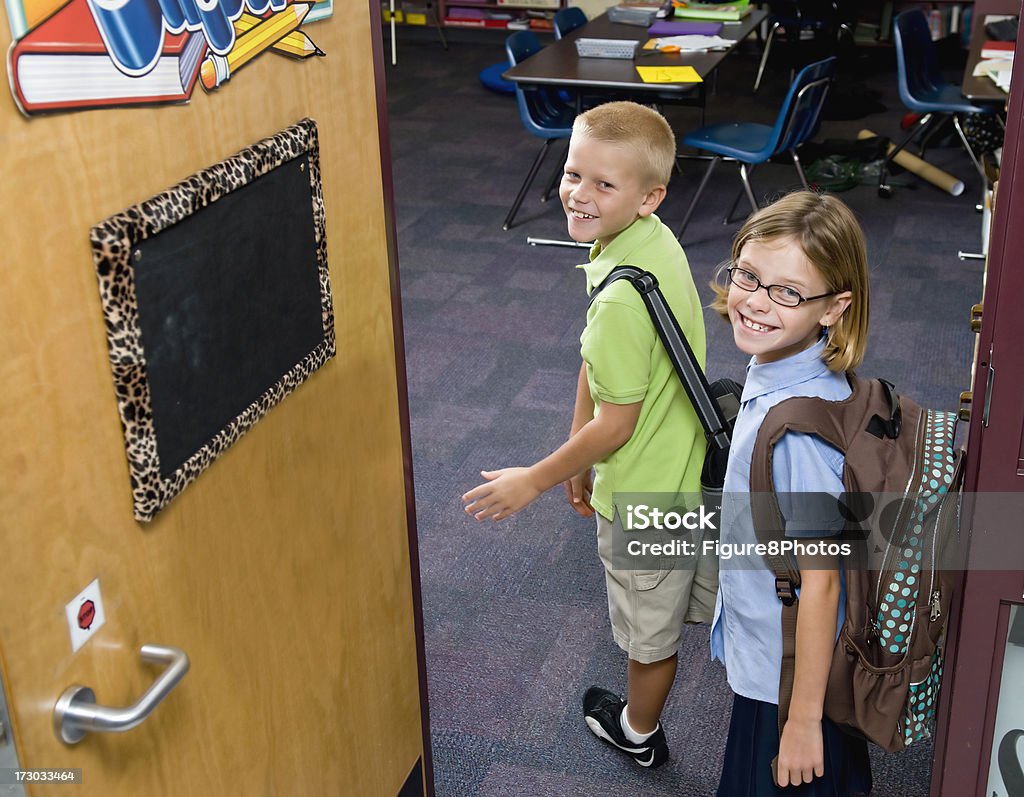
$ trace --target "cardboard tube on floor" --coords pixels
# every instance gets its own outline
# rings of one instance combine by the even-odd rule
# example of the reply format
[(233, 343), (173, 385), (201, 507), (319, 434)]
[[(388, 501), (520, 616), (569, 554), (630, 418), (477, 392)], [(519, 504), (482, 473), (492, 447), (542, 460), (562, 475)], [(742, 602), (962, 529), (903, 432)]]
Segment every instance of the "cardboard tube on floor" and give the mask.
[[(964, 183), (948, 173), (928, 163), (922, 159), (904, 150), (893, 158), (894, 162), (930, 183), (954, 196), (958, 196), (964, 192)], [(857, 135), (859, 140), (876, 137), (877, 133), (862, 128)], [(886, 152), (891, 153), (895, 147), (890, 143)]]

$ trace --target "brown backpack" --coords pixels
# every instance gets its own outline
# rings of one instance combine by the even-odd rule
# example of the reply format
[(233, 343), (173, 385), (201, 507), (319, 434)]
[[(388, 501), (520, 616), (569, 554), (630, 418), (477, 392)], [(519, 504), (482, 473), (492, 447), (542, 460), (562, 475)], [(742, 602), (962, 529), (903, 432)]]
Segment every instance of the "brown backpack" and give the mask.
[[(845, 621), (834, 649), (823, 714), (843, 728), (893, 753), (928, 735), (937, 705), (942, 666), (943, 637), (955, 582), (953, 572), (941, 569), (958, 543), (961, 458), (954, 446), (956, 414), (924, 409), (882, 380), (867, 380), (848, 374), (853, 393), (842, 402), (804, 396), (784, 400), (770, 410), (761, 425), (752, 455), (750, 481), (754, 525), (760, 542), (784, 539), (784, 525), (775, 494), (771, 469), (773, 446), (788, 431), (814, 434), (844, 453), (843, 540), (851, 544), (852, 553), (843, 557), (846, 585)], [(769, 567), (776, 572), (776, 591), (782, 603), (783, 656), (779, 695), (779, 728), (784, 726), (792, 693), (800, 574), (790, 558), (765, 555)]]

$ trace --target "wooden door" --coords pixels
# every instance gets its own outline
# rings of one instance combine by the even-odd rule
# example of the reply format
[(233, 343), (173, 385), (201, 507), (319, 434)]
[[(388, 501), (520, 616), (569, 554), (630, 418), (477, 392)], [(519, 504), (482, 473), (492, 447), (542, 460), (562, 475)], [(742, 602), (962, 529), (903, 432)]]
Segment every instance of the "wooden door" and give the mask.
[[(1024, 117), (1024, 57), (1014, 65), (984, 287), (983, 306), (974, 366), (964, 490), (979, 497), (961, 520), (961, 534), (970, 534), (970, 549), (959, 601), (948, 631), (952, 655), (947, 655), (936, 740), (931, 792), (936, 797), (1000, 797), (1006, 792), (994, 790), (989, 779), (995, 728), (1009, 631), (1014, 610), (1024, 608), (1024, 569), (992, 570), (992, 562), (1005, 562), (1007, 568), (1020, 568), (1020, 522), (1005, 522), (1008, 507), (1021, 506), (1011, 495), (1024, 493), (1024, 352), (1020, 342), (1020, 297), (1024, 288), (1024, 270), (1019, 266), (1024, 239)], [(986, 13), (1021, 12), (1020, 0), (976, 2), (974, 24), (981, 24)], [(1001, 688), (1020, 696), (1021, 685), (1012, 678)], [(1000, 522), (992, 523), (993, 511)]]
[[(417, 612), (407, 428), (392, 225), (383, 185), (390, 189), (383, 110), (380, 30), (375, 3), (343, 3), (308, 31), (327, 56), (300, 61), (264, 54), (210, 95), (196, 88), (189, 105), (93, 111), (23, 118), (9, 98), (0, 98), (3, 270), (0, 429), (0, 661), (20, 767), (83, 769), (82, 795), (397, 795), (419, 763), (429, 778)], [(134, 521), (126, 457), (111, 378), (104, 323), (89, 242), (90, 226), (306, 116), (317, 121), (338, 354), (271, 412), (145, 526)], [(179, 647), (191, 658), (191, 670), (142, 725), (123, 734), (92, 733), (74, 747), (59, 741), (52, 726), (54, 702), (71, 683), (91, 686), (101, 704), (126, 707), (143, 694), (160, 670), (139, 660), (145, 643)], [(71, 652), (64, 605), (98, 577), (107, 623), (76, 653)], [(30, 794), (67, 794), (67, 785), (36, 785)], [(423, 794), (423, 775), (406, 785), (406, 794)]]

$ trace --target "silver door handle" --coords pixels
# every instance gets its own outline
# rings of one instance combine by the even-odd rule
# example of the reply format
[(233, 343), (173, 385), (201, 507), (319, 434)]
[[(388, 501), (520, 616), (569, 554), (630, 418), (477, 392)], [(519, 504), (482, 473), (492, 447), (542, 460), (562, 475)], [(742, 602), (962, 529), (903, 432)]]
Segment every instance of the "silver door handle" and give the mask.
[(77, 685), (69, 687), (57, 701), (54, 711), (54, 728), (59, 738), (67, 744), (76, 744), (89, 732), (121, 732), (129, 730), (141, 724), (184, 676), (189, 669), (190, 664), (187, 654), (180, 649), (157, 645), (144, 645), (141, 649), (142, 661), (167, 665), (167, 667), (135, 704), (122, 708), (116, 708), (97, 705), (94, 691), (88, 687)]

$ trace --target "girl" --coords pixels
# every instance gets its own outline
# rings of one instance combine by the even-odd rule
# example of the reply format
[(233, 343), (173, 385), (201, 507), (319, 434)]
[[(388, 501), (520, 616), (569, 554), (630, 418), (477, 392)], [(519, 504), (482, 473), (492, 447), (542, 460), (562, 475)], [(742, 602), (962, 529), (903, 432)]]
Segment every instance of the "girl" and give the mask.
[[(859, 365), (865, 351), (868, 320), (867, 251), (860, 226), (847, 206), (834, 197), (798, 191), (751, 215), (734, 240), (731, 260), (714, 286), (717, 297), (713, 306), (731, 325), (736, 346), (751, 357), (734, 432), (724, 489), (721, 530), (722, 542), (749, 543), (757, 541), (746, 505), (752, 449), (762, 420), (772, 406), (791, 396), (816, 396), (835, 401), (851, 395), (845, 372)], [(782, 655), (781, 604), (776, 593), (773, 573), (757, 555), (723, 567), (711, 639), (712, 657), (723, 661), (735, 696), (718, 797), (849, 797), (870, 792), (871, 778), (866, 742), (846, 735), (821, 714), (832, 652), (844, 615), (845, 588), (835, 563), (797, 559), (802, 572), (793, 693), (789, 714), (780, 737), (778, 725), (778, 685)], [(813, 435), (787, 433), (774, 447), (773, 470), (776, 493), (816, 492), (837, 495), (842, 492), (843, 455)], [(814, 526), (814, 536), (839, 532), (824, 521)], [(772, 762), (777, 757), (777, 786), (773, 783)]]

